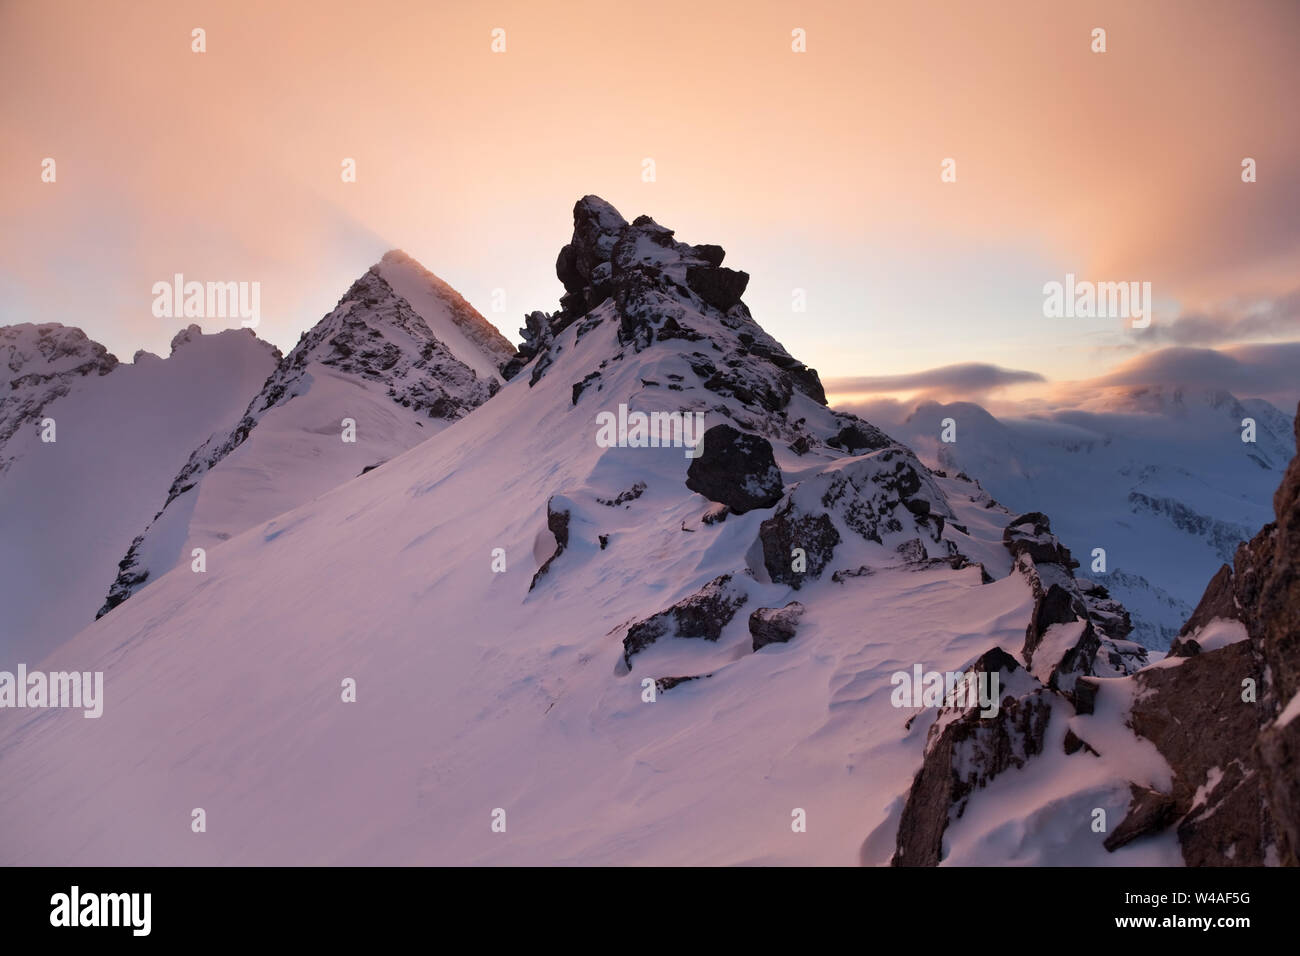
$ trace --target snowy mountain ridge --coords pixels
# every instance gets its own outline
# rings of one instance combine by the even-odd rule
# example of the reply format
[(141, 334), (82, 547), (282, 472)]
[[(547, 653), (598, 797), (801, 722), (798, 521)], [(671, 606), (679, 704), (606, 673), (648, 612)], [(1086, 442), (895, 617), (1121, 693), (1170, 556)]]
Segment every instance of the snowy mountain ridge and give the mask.
[[(152, 862), (585, 863), (889, 862), (914, 774), (930, 759), (922, 743), (939, 716), (932, 707), (901, 710), (891, 701), (891, 675), (919, 664), (934, 671), (1018, 667), (1005, 685), (1039, 702), (1000, 710), (1009, 716), (1066, 713), (1085, 678), (1123, 676), (1142, 666), (1146, 652), (1127, 640), (1125, 610), (1083, 578), (1044, 515), (1008, 512), (971, 480), (931, 473), (911, 450), (864, 420), (826, 408), (819, 378), (758, 327), (741, 299), (748, 276), (724, 267), (721, 247), (684, 244), (647, 216), (629, 223), (609, 204), (588, 195), (574, 207), (574, 233), (556, 263), (565, 291), (558, 313), (533, 312), (503, 388), (471, 415), (370, 472), (212, 544), (203, 576), (177, 566), (60, 649), (46, 665), (105, 671), (104, 717), (73, 722), (62, 711), (25, 725), (0, 712), (0, 747), (11, 770), (0, 782), (0, 806), (18, 825), (0, 860)], [(1110, 853), (1080, 816), (1068, 815), (1028, 851), (983, 843), (953, 858), (995, 863), (1009, 853), (1074, 863), (1176, 861), (1177, 842), (1136, 843)], [(707, 429), (697, 459), (670, 447), (607, 447), (596, 440), (599, 415), (625, 405), (634, 412), (703, 412)], [(1130, 772), (1114, 758), (1077, 766), (1122, 814)], [(1008, 827), (1029, 813), (1052, 814), (1050, 793), (987, 811)], [(221, 825), (194, 841), (187, 813), (201, 802)], [(72, 813), (69, 772), (102, 797)], [(510, 817), (505, 839), (489, 825), (496, 808)], [(358, 703), (338, 692), (351, 681)]]
[[(233, 428), (197, 446), (172, 482), (161, 509), (129, 546), (97, 617), (105, 615), (176, 563), (188, 560), (195, 548), (206, 548), (369, 470), (467, 414), (497, 391), (500, 379), (494, 374), (483, 378), (467, 363), (490, 367), (500, 349), (475, 323), (488, 324), (465, 303), (406, 254), (391, 251), (348, 289), (334, 310), (319, 321), (279, 363)], [(399, 274), (414, 295), (432, 287), (439, 293), (422, 298), (423, 315), (394, 290), (384, 274)], [(460, 350), (455, 353), (431, 331), (431, 323), (454, 333)], [(367, 439), (358, 444), (348, 425)]]

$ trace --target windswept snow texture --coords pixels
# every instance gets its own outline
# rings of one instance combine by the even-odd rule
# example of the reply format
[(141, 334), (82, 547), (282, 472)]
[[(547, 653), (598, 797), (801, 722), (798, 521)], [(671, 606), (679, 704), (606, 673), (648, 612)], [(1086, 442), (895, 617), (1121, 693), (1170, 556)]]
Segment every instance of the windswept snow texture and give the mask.
[[(229, 428), (276, 363), (279, 353), (245, 329), (202, 336), (194, 326), (178, 334), (168, 359), (140, 351), (132, 364), (122, 364), (78, 330), (53, 324), (0, 328), (0, 358), (8, 387), (0, 404), (0, 419), (7, 434), (0, 445), (0, 669), (12, 669), (19, 661), (33, 666), (51, 649), (92, 622), (124, 551), (165, 497), (169, 483), (193, 449), (215, 432)], [(54, 442), (42, 442), (40, 422), (47, 417), (55, 420)]]
[[(821, 384), (756, 325), (740, 302), (718, 307), (728, 273), (713, 274), (721, 249), (686, 246), (645, 216), (630, 225), (596, 197), (583, 198), (574, 219), (608, 224), (617, 236), (571, 253), (588, 271), (580, 291), (613, 290), (594, 306), (570, 292), (563, 322), (549, 316), (532, 360), (475, 413), (368, 474), (212, 547), (205, 576), (174, 569), (63, 647), (48, 668), (105, 671), (104, 716), (94, 721), (72, 711), (0, 712), (0, 863), (87, 864), (689, 864), (885, 862), (892, 848), (891, 822), (920, 762), (927, 721), (891, 704), (893, 671), (958, 669), (994, 644), (1018, 653), (1034, 602), (1001, 539), (1011, 515), (966, 481), (932, 477), (904, 446), (815, 400)], [(770, 440), (788, 492), (778, 505), (730, 515), (684, 485), (690, 460), (679, 447), (598, 447), (596, 416), (623, 403), (635, 411), (705, 411), (707, 428), (724, 423)], [(796, 537), (813, 528), (823, 569), (792, 584), (773, 583), (760, 529), (768, 520)], [(747, 617), (758, 608), (782, 608), (796, 598), (806, 608), (792, 639), (753, 650)], [(697, 620), (689, 598), (723, 576), (741, 609), (725, 619)], [(674, 626), (625, 661), (624, 639), (633, 625), (681, 604)], [(1089, 818), (1072, 810), (1051, 827), (1059, 847), (1084, 838)], [(1026, 851), (1002, 842), (974, 855), (991, 864)], [(1141, 847), (1110, 854), (1102, 863), (1150, 862)], [(206, 810), (207, 833), (190, 832), (192, 808)], [(807, 833), (792, 831), (795, 808), (806, 811)], [(340, 699), (345, 680), (356, 681), (356, 703)], [(494, 810), (506, 811), (506, 832), (492, 832)], [(642, 697), (656, 678), (663, 688), (651, 704)], [(876, 830), (883, 857), (862, 844)]]
[[(1081, 563), (1080, 573), (1103, 584), (1134, 616), (1133, 639), (1153, 649), (1166, 649), (1198, 600), (1205, 583), (1272, 514), (1272, 496), (1291, 457), (1291, 419), (1264, 400), (1238, 400), (1226, 392), (1169, 387), (1107, 389), (1085, 407), (1044, 418), (999, 420), (974, 403), (922, 404), (904, 421), (886, 425), (934, 468), (968, 474), (1010, 509), (1045, 511), (1059, 537)], [(1255, 443), (1242, 442), (1242, 420), (1253, 417), (1257, 427)], [(940, 441), (944, 418), (956, 421), (956, 442)], [(1106, 572), (1091, 571), (1095, 548), (1105, 549)]]
[[(386, 263), (398, 261), (393, 252), (352, 286), (334, 310), (305, 335), (268, 378), (233, 428), (196, 448), (158, 504), (162, 509), (130, 546), (99, 614), (107, 613), (179, 563), (189, 567), (194, 548), (208, 549), (257, 523), (265, 521), (379, 465), (459, 419), (488, 398), (499, 385), (493, 372), (482, 378), (431, 332), (427, 322), (381, 277)], [(461, 335), (459, 345), (480, 366), (491, 361)], [(419, 264), (403, 257), (399, 271), (410, 280)], [(441, 312), (427, 310), (455, 335), (457, 326)], [(355, 431), (356, 441), (344, 441), (346, 429)]]

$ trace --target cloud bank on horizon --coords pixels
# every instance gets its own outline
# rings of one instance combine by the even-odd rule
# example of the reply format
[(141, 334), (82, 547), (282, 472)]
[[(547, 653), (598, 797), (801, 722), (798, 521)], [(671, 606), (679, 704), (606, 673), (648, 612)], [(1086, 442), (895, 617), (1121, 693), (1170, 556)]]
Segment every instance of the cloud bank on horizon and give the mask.
[(969, 363), (892, 376), (836, 378), (824, 382), (833, 404), (871, 419), (892, 420), (920, 403), (966, 401), (981, 403), (996, 413), (1042, 414), (1064, 409), (1083, 408), (1112, 389), (1178, 387), (1230, 392), (1236, 396), (1265, 399), (1290, 416), (1300, 402), (1300, 341), (1275, 343), (1249, 343), (1219, 349), (1173, 346), (1138, 355), (1095, 378), (1052, 383), (1036, 372)]

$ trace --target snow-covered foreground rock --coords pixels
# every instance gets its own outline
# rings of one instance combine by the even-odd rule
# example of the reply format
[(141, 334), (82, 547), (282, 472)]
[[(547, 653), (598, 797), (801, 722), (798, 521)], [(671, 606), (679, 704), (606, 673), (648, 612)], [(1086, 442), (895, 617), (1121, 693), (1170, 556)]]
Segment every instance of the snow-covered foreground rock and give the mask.
[[(924, 403), (887, 428), (935, 468), (970, 475), (1007, 507), (1046, 512), (1059, 536), (1085, 563), (1082, 572), (1105, 586), (1133, 615), (1134, 639), (1153, 649), (1166, 650), (1198, 600), (1203, 584), (1271, 515), (1268, 503), (1292, 455), (1291, 418), (1261, 399), (1238, 400), (1227, 392), (1195, 388), (1114, 386), (1099, 390), (1082, 407), (1040, 418), (999, 420), (975, 403)], [(1105, 571), (1092, 571), (1094, 548), (1105, 549)], [(1254, 420), (1254, 442), (1242, 442), (1242, 421)], [(955, 423), (955, 442), (941, 441), (946, 419)]]
[[(575, 206), (575, 234), (556, 265), (567, 291), (558, 314), (532, 313), (508, 383), (472, 414), (377, 469), (211, 547), (205, 574), (173, 569), (61, 648), (46, 670), (104, 671), (103, 717), (72, 710), (0, 711), (0, 863), (887, 864), (903, 846), (933, 846), (947, 862), (1178, 863), (1175, 839), (1138, 840), (1109, 852), (1091, 826), (1094, 795), (1121, 812), (1136, 765), (1157, 785), (1161, 766), (1123, 725), (1091, 752), (1067, 748), (1066, 718), (1091, 680), (1129, 680), (1145, 653), (1127, 640), (1124, 609), (1081, 579), (1043, 514), (1013, 515), (968, 480), (932, 475), (911, 451), (867, 423), (827, 408), (818, 377), (762, 331), (740, 301), (748, 276), (723, 267), (720, 247), (684, 245), (646, 216), (629, 224), (605, 202), (588, 196)], [(975, 663), (1006, 680), (986, 725), (932, 706), (900, 706), (898, 674), (959, 672)], [(939, 754), (955, 759), (956, 777), (913, 778)], [(1033, 750), (1054, 755), (1053, 774), (1038, 775)], [(944, 831), (961, 804), (963, 826)], [(190, 825), (201, 807), (207, 830)]]
[[(0, 668), (11, 668), (19, 661), (34, 664), (51, 648), (84, 628), (94, 617), (123, 552), (164, 500), (168, 485), (191, 451), (215, 432), (229, 428), (275, 365), (279, 353), (245, 329), (200, 336), (195, 328), (177, 334), (167, 359), (140, 351), (131, 363), (122, 363), (79, 330), (55, 324), (24, 324), (0, 328), (0, 369), (4, 374), (0, 413)], [(52, 433), (41, 424), (52, 419)]]
[(130, 544), (98, 614), (104, 615), (177, 564), (192, 568), (196, 549), (207, 550), (251, 526), (286, 511), (387, 461), (466, 415), (494, 393), (500, 382), (496, 369), (512, 352), (506, 340), (452, 289), (403, 253), (393, 250), (352, 285), (334, 310), (314, 326), (276, 367), (233, 426), (197, 446), (158, 502), (161, 509)]

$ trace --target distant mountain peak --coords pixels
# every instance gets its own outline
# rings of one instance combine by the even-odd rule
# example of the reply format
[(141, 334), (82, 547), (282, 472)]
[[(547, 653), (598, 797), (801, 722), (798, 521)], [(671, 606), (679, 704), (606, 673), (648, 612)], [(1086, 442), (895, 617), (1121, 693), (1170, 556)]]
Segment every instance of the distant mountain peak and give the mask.
[[(175, 564), (178, 554), (177, 527), (189, 538), (211, 544), (298, 502), (297, 494), (309, 498), (358, 475), (367, 467), (400, 453), (444, 425), (460, 419), (493, 395), (500, 386), (490, 364), (482, 376), (431, 330), (427, 315), (446, 332), (457, 320), (425, 300), (423, 314), (389, 284), (384, 265), (414, 274), (419, 263), (395, 251), (352, 283), (333, 310), (317, 322), (278, 363), (233, 428), (214, 434), (193, 451), (170, 485), (163, 506), (119, 562), (118, 573), (97, 616), (103, 616)], [(321, 438), (347, 416), (364, 434), (368, 458), (359, 462), (349, 446)], [(227, 483), (225, 504), (173, 505), (180, 498), (199, 499), (199, 486), (212, 489), (208, 473), (221, 467), (216, 484)], [(307, 458), (301, 471), (286, 475), (283, 457), (288, 448)], [(459, 337), (460, 352), (481, 366), (488, 360), (467, 337)], [(173, 339), (173, 353), (201, 334), (193, 324)], [(238, 453), (241, 464), (226, 470), (222, 462)], [(211, 491), (210, 499), (221, 503), (222, 492)], [(425, 286), (442, 282), (428, 273)], [(439, 301), (456, 301), (439, 290)]]
[(50, 403), (67, 394), (74, 383), (86, 377), (107, 375), (120, 361), (102, 345), (89, 338), (81, 329), (56, 323), (22, 323), (0, 328), (0, 473), (4, 472), (12, 459), (4, 451), (6, 443), (24, 426), (36, 423)]
[(369, 271), (378, 276), (422, 318), (436, 337), (460, 360), (484, 378), (499, 378), (498, 369), (514, 355), (514, 346), (455, 289), (403, 250), (394, 249), (387, 252)]

